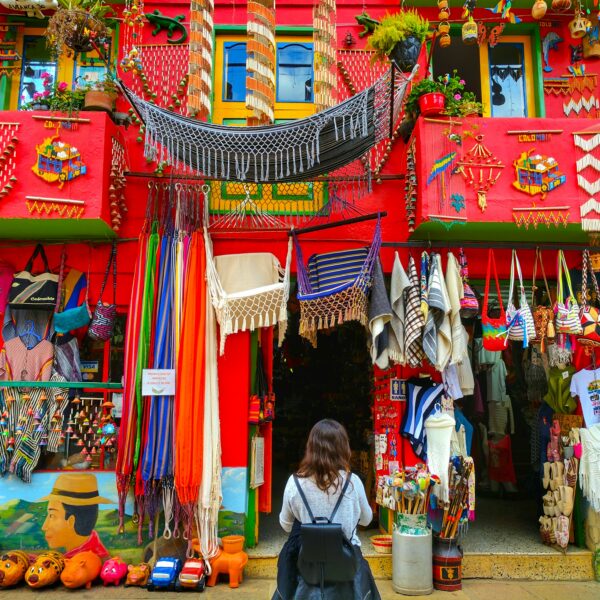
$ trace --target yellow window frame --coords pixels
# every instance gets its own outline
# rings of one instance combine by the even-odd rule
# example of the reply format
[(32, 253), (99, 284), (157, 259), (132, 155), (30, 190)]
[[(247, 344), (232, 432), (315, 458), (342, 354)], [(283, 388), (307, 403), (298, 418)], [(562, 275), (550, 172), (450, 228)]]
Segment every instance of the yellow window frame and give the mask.
[[(499, 43), (518, 43), (523, 44), (524, 55), (525, 81), (525, 88), (527, 99), (527, 118), (536, 116), (532, 44), (531, 37), (526, 35), (504, 35), (500, 38)], [(491, 98), (490, 91), (491, 89), (489, 71), (489, 49), (487, 44), (480, 45), (480, 69), (481, 95), (483, 107), (483, 117), (491, 117)]]

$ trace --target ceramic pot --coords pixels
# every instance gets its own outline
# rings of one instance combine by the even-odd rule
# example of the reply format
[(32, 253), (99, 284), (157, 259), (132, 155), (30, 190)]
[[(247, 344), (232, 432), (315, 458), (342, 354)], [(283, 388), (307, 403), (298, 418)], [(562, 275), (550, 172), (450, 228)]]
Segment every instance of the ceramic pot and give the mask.
[(115, 97), (107, 92), (91, 90), (86, 93), (84, 103), (84, 110), (99, 110), (109, 112), (113, 111)]
[(419, 39), (413, 36), (409, 36), (395, 45), (389, 56), (395, 63), (402, 72), (411, 72), (418, 60), (422, 45)]
[(438, 115), (445, 109), (445, 95), (441, 92), (430, 92), (419, 97), (419, 105), (420, 113), (424, 116)]
[(225, 536), (222, 538), (223, 552), (231, 554), (235, 554), (242, 551), (245, 538), (240, 535), (231, 535), (229, 536)]
[(537, 0), (532, 7), (531, 12), (532, 17), (537, 20), (542, 19), (545, 15), (547, 11), (547, 5), (545, 0)]

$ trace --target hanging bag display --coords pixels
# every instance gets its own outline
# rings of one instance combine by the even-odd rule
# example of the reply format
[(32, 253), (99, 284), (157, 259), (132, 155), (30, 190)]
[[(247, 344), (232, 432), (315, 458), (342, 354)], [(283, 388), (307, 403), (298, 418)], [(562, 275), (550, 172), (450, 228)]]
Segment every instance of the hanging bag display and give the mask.
[[(103, 341), (109, 340), (112, 336), (117, 309), (116, 300), (117, 264), (116, 244), (114, 241), (105, 273), (98, 301), (89, 327), (88, 334), (92, 339)], [(113, 304), (107, 304), (101, 301), (112, 265), (113, 275)]]
[[(508, 338), (512, 340), (523, 342), (523, 348), (528, 347), (529, 341), (535, 337), (535, 329), (531, 310), (528, 304), (524, 287), (521, 268), (516, 251), (513, 248), (511, 260), (511, 268), (509, 294), (506, 311)], [(515, 278), (515, 269), (519, 280), (519, 308), (516, 308), (513, 297)]]
[[(58, 281), (59, 277), (50, 271), (45, 253), (42, 245), (38, 243), (24, 270), (15, 274), (8, 297), (8, 303), (12, 308), (50, 310), (55, 310), (58, 292)], [(45, 271), (36, 275), (32, 273), (33, 266), (35, 259), (39, 254), (44, 264)]]
[[(79, 296), (82, 286), (85, 285), (85, 299), (81, 305), (70, 308), (60, 311), (62, 302), (66, 291), (64, 272), (66, 259), (66, 251), (63, 250), (59, 275), (58, 294), (53, 324), (56, 332), (60, 334), (64, 334), (89, 324), (91, 317), (88, 303), (89, 275), (86, 281), (85, 275), (81, 272), (72, 270), (69, 275), (74, 275), (73, 280), (77, 279), (73, 288), (72, 296), (77, 300)], [(77, 273), (79, 273), (79, 277), (75, 278)]]
[(588, 250), (583, 250), (582, 277), (582, 284), (580, 321), (582, 328), (582, 336), (578, 338), (578, 343), (586, 345), (600, 345), (600, 312), (596, 306), (587, 303), (587, 288), (588, 272), (592, 281), (592, 285), (595, 295), (596, 304), (600, 299), (600, 292), (596, 276), (592, 268)]
[[(506, 314), (504, 309), (493, 250), (490, 248), (488, 256), (488, 266), (486, 276), (483, 306), (482, 311), (482, 335), (484, 348), (489, 351), (501, 351), (505, 349), (507, 344)], [(495, 318), (490, 317), (488, 312), (489, 302), (489, 294), (490, 280), (492, 269), (493, 269), (500, 312), (499, 316)]]
[(533, 269), (531, 301), (535, 332), (535, 337), (532, 342), (540, 343), (540, 349), (544, 353), (546, 343), (553, 341), (555, 337), (554, 316), (554, 312), (551, 306), (536, 305), (536, 294), (537, 288), (535, 284), (536, 280), (538, 261), (544, 282), (547, 298), (551, 303), (551, 296), (540, 250), (536, 247), (536, 252)]
[[(563, 251), (559, 249), (558, 254), (557, 281), (557, 300), (555, 306), (555, 322), (557, 333), (580, 335), (582, 331), (579, 312), (579, 308), (572, 289), (570, 274), (566, 262)], [(567, 283), (569, 296), (564, 297), (563, 276), (563, 270)]]
[(261, 350), (259, 348), (256, 361), (256, 393), (250, 396), (249, 405), (249, 423), (257, 425), (272, 421), (274, 420), (275, 412), (275, 397), (274, 393), (269, 393), (268, 388), (267, 376), (264, 368)]
[(467, 260), (462, 248), (460, 248), (459, 255), (459, 261), (461, 268), (460, 272), (463, 282), (463, 297), (460, 301), (460, 316), (464, 318), (471, 318), (476, 316), (479, 311), (479, 302), (468, 281), (468, 269)]

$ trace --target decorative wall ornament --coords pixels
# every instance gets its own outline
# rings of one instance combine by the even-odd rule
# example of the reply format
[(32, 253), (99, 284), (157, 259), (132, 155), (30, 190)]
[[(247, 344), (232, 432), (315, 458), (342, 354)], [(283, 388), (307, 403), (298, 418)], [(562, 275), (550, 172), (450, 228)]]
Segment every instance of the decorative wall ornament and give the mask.
[(33, 196), (26, 196), (26, 203), (29, 214), (48, 215), (55, 213), (61, 218), (78, 219), (83, 216), (85, 209), (85, 201), (81, 200), (54, 198), (49, 198)]
[(493, 156), (493, 154), (483, 143), (484, 136), (480, 134), (475, 137), (475, 142), (469, 150), (458, 163), (459, 171), (463, 176), (466, 182), (477, 194), (478, 205), (482, 213), (487, 207), (487, 193), (497, 182), (505, 165), (500, 160)]
[(549, 65), (549, 54), (550, 50), (558, 51), (558, 45), (564, 41), (556, 32), (550, 31), (544, 37), (542, 41), (542, 50), (543, 58), (545, 65), (543, 69), (546, 72), (550, 72), (554, 69)]
[(17, 25), (0, 24), (0, 79), (4, 76), (11, 78), (14, 73), (17, 73), (22, 66), (15, 64), (21, 60), (21, 56), (17, 52), (16, 48), (17, 40)]
[(85, 174), (87, 170), (86, 166), (82, 161), (79, 150), (75, 147), (67, 143), (60, 140), (60, 135), (58, 134), (44, 139), (43, 142), (36, 146), (37, 159), (36, 163), (32, 166), (32, 171), (39, 177), (50, 183), (58, 182), (60, 190), (65, 183)]
[(109, 178), (109, 197), (112, 229), (116, 232), (119, 231), (123, 217), (128, 210), (125, 201), (125, 192), (126, 180), (124, 173), (127, 169), (127, 162), (125, 156), (125, 147), (113, 136), (111, 150), (111, 168)]
[(336, 5), (335, 0), (318, 0), (313, 9), (313, 23), (314, 65), (314, 100), (317, 112), (334, 105), (336, 101), (337, 76), (335, 72), (337, 40), (336, 29)]
[(576, 102), (572, 97), (567, 103), (563, 103), (563, 109), (565, 116), (569, 117), (572, 111), (579, 116), (583, 109), (587, 114), (587, 116), (594, 117), (598, 117), (600, 106), (600, 101), (592, 94), (587, 99), (582, 96)]
[(144, 12), (144, 0), (125, 0), (125, 5), (122, 14), (123, 23), (122, 40), (122, 47), (123, 57), (120, 64), (124, 71), (130, 71), (136, 74), (141, 70), (141, 64), (142, 52), (141, 47), (143, 42), (142, 35), (145, 21)]
[[(185, 15), (177, 15), (173, 17), (169, 17), (161, 13), (160, 10), (156, 9), (151, 13), (147, 13), (144, 15), (149, 23), (155, 27), (151, 33), (153, 37), (157, 36), (161, 31), (167, 31), (168, 44), (181, 44), (186, 42), (188, 37), (188, 32), (186, 26), (181, 22), (185, 19)], [(179, 37), (172, 39), (175, 32), (179, 33)]]
[(591, 197), (588, 201), (581, 205), (580, 209), (581, 225), (582, 229), (587, 232), (600, 232), (600, 202)]
[(539, 207), (535, 206), (520, 208), (513, 208), (513, 218), (518, 228), (524, 226), (527, 230), (531, 225), (535, 230), (541, 224), (546, 225), (549, 229), (552, 225), (558, 228), (560, 225), (567, 226), (570, 213), (568, 206)]
[(192, 0), (190, 7), (190, 39), (188, 85), (187, 93), (188, 105), (188, 111), (192, 114), (206, 120), (211, 110), (211, 101), (213, 66), (212, 58), (213, 54), (214, 0)]
[(521, 153), (513, 163), (516, 178), (512, 185), (518, 190), (533, 195), (540, 194), (542, 200), (546, 198), (547, 193), (566, 182), (566, 177), (559, 169), (558, 162), (553, 157), (537, 154), (535, 148)]
[(500, 23), (491, 27), (487, 27), (485, 23), (481, 21), (477, 22), (478, 32), (477, 42), (479, 46), (486, 44), (492, 48), (496, 46), (504, 29), (505, 23)]
[[(596, 149), (600, 144), (600, 133), (591, 132), (588, 134), (583, 133), (585, 132), (581, 132), (574, 135), (574, 143), (576, 147), (581, 149), (585, 152), (590, 152)], [(588, 139), (584, 139), (583, 135), (589, 135), (593, 136)]]
[(9, 194), (17, 180), (15, 173), (16, 169), (17, 147), (19, 141), (17, 135), (20, 123), (0, 122), (0, 200)]
[(405, 193), (405, 202), (409, 233), (413, 233), (415, 229), (417, 190), (416, 157), (416, 139), (413, 137), (409, 144), (407, 151), (406, 158), (407, 166), (406, 164), (405, 185), (404, 189)]
[(553, 135), (562, 134), (564, 130), (508, 130), (506, 135), (516, 135), (518, 143), (545, 142), (551, 141)]
[(26, 12), (27, 17), (34, 17), (39, 19), (43, 19), (47, 17), (41, 12), (44, 10), (56, 10), (59, 5), (57, 0), (0, 0), (0, 5), (10, 10)]
[(516, 23), (520, 23), (521, 19), (511, 12), (512, 6), (511, 0), (499, 0), (495, 7), (486, 9), (493, 13), (501, 15), (502, 19), (505, 19), (514, 24)]
[[(575, 163), (577, 175), (577, 185), (583, 191), (580, 212), (582, 229), (587, 232), (600, 232), (600, 203), (594, 196), (600, 193), (600, 132), (597, 130), (573, 132), (573, 139), (578, 157)], [(594, 173), (595, 179), (591, 179)]]

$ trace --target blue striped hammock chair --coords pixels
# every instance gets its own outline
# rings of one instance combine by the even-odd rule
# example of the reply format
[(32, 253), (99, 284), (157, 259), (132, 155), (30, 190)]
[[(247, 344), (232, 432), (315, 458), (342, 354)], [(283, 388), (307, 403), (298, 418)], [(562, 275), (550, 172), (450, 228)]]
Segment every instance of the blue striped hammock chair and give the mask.
[(381, 244), (381, 226), (378, 218), (371, 246), (312, 255), (305, 266), (300, 243), (294, 234), (294, 240), (296, 255), (298, 290), (297, 296), (300, 308), (300, 320), (299, 333), (311, 343), (313, 347), (317, 347), (317, 332), (350, 321), (358, 321), (367, 327), (368, 322), (368, 299), (372, 283), (373, 266), (378, 256)]

